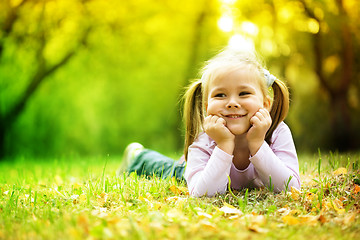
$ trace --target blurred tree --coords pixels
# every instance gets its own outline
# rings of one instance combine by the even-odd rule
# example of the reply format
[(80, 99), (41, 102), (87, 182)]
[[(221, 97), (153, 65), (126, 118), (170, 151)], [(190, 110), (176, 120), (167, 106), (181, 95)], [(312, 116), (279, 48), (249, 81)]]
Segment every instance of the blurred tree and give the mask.
[[(168, 151), (179, 150), (183, 138), (179, 132), (180, 117), (177, 110), (180, 89), (187, 84), (188, 79), (196, 76), (195, 72), (214, 46), (224, 45), (226, 41), (225, 37), (220, 37), (216, 25), (216, 1), (199, 1), (167, 0), (159, 1), (149, 0), (129, 1), (107, 0), (72, 1), (62, 0), (38, 1), (32, 0), (8, 1), (0, 6), (0, 26), (12, 12), (16, 13), (12, 29), (8, 34), (1, 34), (1, 40), (4, 50), (1, 57), (0, 72), (1, 83), (0, 109), (3, 129), (6, 133), (7, 150), (10, 155), (43, 155), (94, 154), (118, 154), (130, 141), (139, 141), (151, 148)], [(39, 67), (44, 73), (31, 91), (27, 90)]]
[[(12, 55), (16, 58), (22, 59), (31, 64), (28, 74), (26, 84), (20, 94), (12, 94), (17, 95), (17, 99), (9, 98), (11, 103), (5, 97), (1, 97), (0, 110), (0, 158), (5, 155), (5, 138), (13, 124), (24, 110), (27, 104), (39, 87), (47, 78), (64, 65), (74, 56), (81, 46), (85, 45), (90, 30), (91, 29), (82, 23), (80, 28), (76, 27), (78, 14), (75, 17), (63, 11), (67, 7), (74, 7), (84, 14), (87, 14), (82, 2), (73, 2), (66, 6), (50, 1), (22, 0), (17, 1), (1, 0), (0, 9), (1, 13), (0, 18), (0, 64), (4, 62), (4, 58), (10, 58), (6, 54)], [(9, 89), (10, 80), (1, 79), (2, 95), (5, 95), (5, 89)], [(71, 35), (71, 40), (65, 39)], [(62, 40), (58, 37), (62, 34)]]
[[(294, 134), (300, 146), (314, 149), (322, 147), (344, 151), (357, 148), (359, 143), (356, 136), (359, 132), (356, 122), (358, 122), (360, 113), (358, 96), (359, 90), (359, 75), (360, 63), (359, 56), (360, 3), (355, 0), (293, 0), (289, 1), (281, 0), (255, 0), (251, 2), (237, 1), (237, 10), (236, 14), (240, 33), (253, 38), (257, 49), (266, 59), (270, 69), (277, 75), (286, 77), (290, 85), (294, 101), (290, 110), (289, 122), (295, 129)], [(253, 23), (258, 31), (253, 37), (249, 32), (248, 23)]]
[[(353, 19), (348, 12), (355, 11), (358, 13), (360, 5), (355, 3), (357, 1), (348, 0), (349, 5), (345, 9), (345, 0), (336, 0), (330, 3), (327, 1), (317, 1), (309, 2), (302, 0), (300, 2), (304, 8), (304, 12), (315, 29), (312, 33), (312, 43), (314, 58), (314, 69), (321, 86), (327, 93), (330, 99), (329, 117), (331, 125), (332, 147), (341, 151), (354, 149), (357, 145), (354, 145), (356, 136), (353, 133), (351, 118), (351, 106), (349, 101), (350, 91), (351, 87), (356, 87), (356, 84), (359, 80), (356, 75), (355, 69), (360, 69), (355, 64), (355, 58), (354, 53), (359, 52), (360, 48), (356, 40), (356, 35), (360, 27), (359, 19)], [(353, 14), (353, 17), (358, 17)]]

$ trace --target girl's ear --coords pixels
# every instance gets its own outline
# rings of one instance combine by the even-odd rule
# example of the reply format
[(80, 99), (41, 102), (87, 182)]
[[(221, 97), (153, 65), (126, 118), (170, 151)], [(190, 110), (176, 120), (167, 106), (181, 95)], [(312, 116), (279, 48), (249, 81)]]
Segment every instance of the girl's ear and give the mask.
[(270, 97), (266, 97), (264, 100), (264, 108), (268, 110), (270, 113), (271, 107), (271, 98)]

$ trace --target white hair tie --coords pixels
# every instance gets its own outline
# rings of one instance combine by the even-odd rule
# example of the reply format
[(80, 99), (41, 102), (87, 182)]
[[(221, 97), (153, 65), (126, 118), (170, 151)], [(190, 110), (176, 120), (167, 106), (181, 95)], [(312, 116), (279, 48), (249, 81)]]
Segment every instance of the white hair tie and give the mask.
[(263, 69), (264, 75), (266, 80), (267, 86), (268, 87), (272, 86), (276, 79), (278, 79), (273, 75), (269, 73), (271, 72), (267, 71), (269, 70)]

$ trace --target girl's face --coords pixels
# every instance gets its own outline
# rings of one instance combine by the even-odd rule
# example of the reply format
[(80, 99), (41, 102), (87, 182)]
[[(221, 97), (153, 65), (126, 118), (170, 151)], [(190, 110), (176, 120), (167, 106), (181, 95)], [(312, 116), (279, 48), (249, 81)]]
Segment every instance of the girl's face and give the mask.
[(266, 107), (268, 110), (270, 106), (270, 101), (266, 98), (264, 96), (261, 90), (259, 80), (256, 80), (249, 70), (238, 69), (231, 72), (218, 78), (213, 79), (209, 82), (208, 89), (207, 105), (206, 106), (207, 115), (215, 115), (224, 119), (227, 127), (234, 135), (238, 135), (246, 133), (250, 127), (250, 120), (260, 108)]

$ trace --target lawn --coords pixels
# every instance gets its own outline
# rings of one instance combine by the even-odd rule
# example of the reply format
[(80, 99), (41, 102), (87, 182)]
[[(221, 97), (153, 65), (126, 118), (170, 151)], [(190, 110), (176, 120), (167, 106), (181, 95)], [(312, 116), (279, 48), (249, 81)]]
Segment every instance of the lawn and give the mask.
[(303, 184), (302, 188), (276, 194), (267, 188), (251, 190), (233, 191), (211, 198), (194, 198), (189, 196), (184, 182), (178, 182), (173, 179), (146, 178), (134, 175), (117, 177), (115, 173), (120, 161), (120, 157), (41, 159), (18, 158), (0, 162), (0, 239), (327, 239), (360, 239), (360, 181), (359, 154), (324, 154), (300, 155), (300, 170)]

